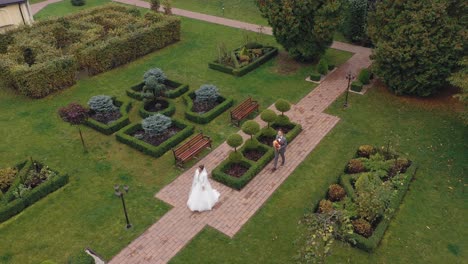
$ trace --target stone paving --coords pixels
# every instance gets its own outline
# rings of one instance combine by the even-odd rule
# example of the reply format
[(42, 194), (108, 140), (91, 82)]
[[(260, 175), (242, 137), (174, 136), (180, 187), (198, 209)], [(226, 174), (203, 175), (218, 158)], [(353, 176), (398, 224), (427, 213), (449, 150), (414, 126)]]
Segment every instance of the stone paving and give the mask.
[[(312, 91), (302, 99), (287, 113), (291, 120), (302, 125), (303, 131), (288, 146), (286, 154), (286, 164), (272, 173), (272, 163), (268, 164), (251, 182), (240, 191), (229, 188), (211, 179), (212, 186), (221, 193), (220, 201), (211, 212), (194, 213), (189, 210), (186, 205), (194, 171), (198, 165), (203, 164), (209, 169), (213, 169), (227, 157), (231, 149), (225, 142), (212, 151), (191, 168), (188, 169), (173, 181), (158, 192), (155, 197), (174, 207), (118, 254), (109, 262), (113, 264), (124, 263), (140, 264), (147, 263), (155, 264), (160, 263), (167, 263), (207, 225), (212, 227), (232, 238), (269, 198), (275, 191), (339, 121), (339, 118), (322, 112), (345, 91), (347, 86), (346, 73), (351, 72), (357, 74), (359, 70), (370, 65), (370, 49), (339, 42), (334, 42), (332, 48), (353, 52), (353, 56), (335, 71), (331, 73)], [(254, 31), (260, 31), (266, 34), (271, 34), (271, 28), (261, 28), (257, 25), (232, 20), (173, 8), (174, 14), (224, 25)], [(149, 3), (138, 0), (115, 0), (123, 3), (145, 7), (149, 7)], [(254, 119), (264, 127), (264, 122), (258, 117)], [(244, 138), (248, 136), (239, 131)], [(50, 0), (46, 2), (54, 2), (60, 0)]]

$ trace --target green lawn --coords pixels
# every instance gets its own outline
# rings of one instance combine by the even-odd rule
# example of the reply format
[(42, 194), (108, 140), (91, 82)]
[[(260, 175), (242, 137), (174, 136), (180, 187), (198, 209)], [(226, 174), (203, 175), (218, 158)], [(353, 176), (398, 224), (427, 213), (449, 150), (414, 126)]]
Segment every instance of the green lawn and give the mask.
[[(73, 6), (69, 0), (63, 0), (63, 1), (55, 3), (50, 4), (45, 8), (38, 13), (34, 15), (34, 20), (40, 20), (49, 17), (57, 16), (67, 14), (75, 13), (80, 11), (86, 9), (98, 6), (104, 4), (112, 2), (111, 0), (88, 0), (84, 6)], [(40, 2), (42, 1), (37, 1)]]
[[(230, 48), (238, 47), (244, 37), (244, 31), (182, 18), (182, 41), (112, 71), (80, 80), (75, 86), (43, 99), (35, 100), (16, 95), (12, 90), (0, 88), (0, 167), (12, 166), (30, 156), (43, 161), (52, 168), (70, 174), (70, 184), (28, 208), (22, 213), (0, 225), (0, 236), (4, 242), (0, 248), (0, 263), (37, 263), (48, 258), (63, 264), (68, 257), (89, 246), (108, 260), (166, 213), (169, 207), (154, 198), (154, 194), (181, 173), (173, 167), (173, 158), (171, 152), (156, 160), (116, 141), (114, 136), (106, 136), (88, 128), (83, 128), (85, 140), (90, 149), (89, 154), (83, 154), (77, 129), (60, 120), (56, 113), (58, 108), (74, 101), (85, 104), (92, 95), (107, 94), (125, 98), (125, 89), (141, 81), (143, 73), (151, 67), (161, 67), (171, 79), (189, 84), (192, 90), (205, 83), (212, 83), (218, 86), (223, 95), (233, 97), (237, 102), (251, 96), (258, 100), (264, 109), (280, 97), (296, 102), (313, 89), (314, 85), (303, 81), (312, 66), (302, 67), (287, 75), (278, 75), (278, 60), (274, 59), (240, 79), (220, 72), (208, 69), (207, 62), (215, 58), (217, 43), (225, 41)], [(227, 111), (208, 125), (196, 125), (197, 130), (202, 130), (214, 139), (214, 144), (218, 145), (231, 133), (238, 129), (227, 125), (229, 120)], [(114, 196), (113, 185), (117, 183), (128, 184), (131, 189), (126, 198), (130, 219), (134, 226), (131, 230), (125, 230), (124, 218), (120, 201)], [(76, 10), (66, 8), (67, 2), (61, 2), (46, 8), (38, 14), (39, 18), (58, 12), (70, 12)], [(352, 54), (329, 49), (327, 55), (338, 65), (348, 59)], [(176, 117), (183, 118), (184, 106), (180, 98), (176, 100), (177, 108)], [(263, 43), (277, 45), (271, 36), (257, 36)], [(136, 107), (131, 113), (131, 119), (134, 123), (139, 120)]]
[(381, 88), (372, 90), (364, 96), (350, 94), (351, 108), (342, 110), (343, 97), (339, 98), (327, 111), (342, 118), (340, 122), (274, 194), (252, 219), (231, 239), (210, 227), (206, 228), (182, 251), (170, 263), (291, 263), (300, 246), (294, 242), (305, 229), (297, 224), (303, 214), (324, 197), (327, 187), (335, 181), (349, 158), (353, 156), (357, 147), (362, 144), (371, 144), (382, 145), (388, 138), (397, 145), (397, 149), (412, 158), (420, 168), (400, 208), (376, 251), (370, 254), (341, 243), (336, 243), (328, 263), (466, 263), (467, 212), (466, 177), (468, 154), (467, 128), (462, 125), (453, 112), (441, 108), (430, 109), (404, 102), (401, 98), (395, 97)]

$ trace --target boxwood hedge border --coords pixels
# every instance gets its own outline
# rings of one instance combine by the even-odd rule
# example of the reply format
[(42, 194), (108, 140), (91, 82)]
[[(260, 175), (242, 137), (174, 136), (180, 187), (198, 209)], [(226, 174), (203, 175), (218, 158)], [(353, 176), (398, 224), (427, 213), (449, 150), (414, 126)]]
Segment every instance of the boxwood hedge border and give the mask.
[(174, 103), (170, 100), (165, 99), (163, 98), (159, 98), (166, 101), (167, 103), (168, 101), (168, 107), (162, 111), (154, 112), (147, 111), (144, 107), (147, 102), (143, 102), (139, 109), (139, 113), (141, 117), (145, 118), (158, 113), (161, 114), (171, 117), (175, 112), (176, 111), (176, 107)]
[[(169, 98), (176, 98), (187, 92), (189, 90), (189, 86), (188, 84), (184, 84), (168, 79), (166, 79), (165, 84), (173, 87), (177, 87), (177, 88), (166, 91), (164, 97)], [(137, 100), (143, 100), (144, 98), (141, 92), (140, 92), (144, 86), (144, 82), (142, 82), (138, 84), (133, 86), (126, 90), (126, 94), (130, 97)]]
[(182, 121), (176, 119), (172, 119), (173, 124), (178, 127), (183, 129), (182, 130), (158, 146), (154, 146), (136, 138), (130, 135), (132, 133), (141, 128), (141, 123), (137, 123), (131, 124), (116, 133), (116, 137), (118, 141), (138, 150), (150, 156), (156, 157), (160, 157), (173, 147), (177, 145), (184, 140), (190, 136), (194, 131), (194, 126), (193, 126)]
[(132, 101), (126, 101), (114, 99), (114, 104), (118, 106), (121, 114), (120, 118), (114, 121), (109, 124), (105, 124), (95, 120), (91, 118), (89, 118), (85, 121), (85, 125), (94, 129), (106, 135), (112, 134), (116, 132), (130, 123), (129, 116), (128, 114), (132, 107)]
[(193, 106), (193, 101), (195, 97), (195, 92), (191, 92), (183, 96), (183, 98), (187, 106), (187, 109), (185, 113), (185, 118), (195, 123), (204, 124), (208, 123), (231, 107), (233, 104), (233, 99), (229, 97), (221, 97), (223, 101), (209, 111), (202, 114), (196, 113), (191, 110)]

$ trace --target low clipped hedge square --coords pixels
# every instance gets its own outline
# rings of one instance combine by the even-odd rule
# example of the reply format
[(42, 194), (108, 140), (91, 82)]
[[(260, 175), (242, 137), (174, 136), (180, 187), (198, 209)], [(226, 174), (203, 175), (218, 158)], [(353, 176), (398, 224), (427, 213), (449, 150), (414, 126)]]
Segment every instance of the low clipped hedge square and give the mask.
[(57, 175), (55, 177), (43, 182), (39, 185), (25, 194), (22, 198), (15, 199), (13, 192), (14, 189), (21, 184), (21, 181), (26, 175), (33, 165), (32, 161), (29, 160), (20, 164), (24, 164), (21, 168), (16, 177), (14, 182), (10, 188), (5, 194), (2, 199), (0, 203), (0, 223), (5, 221), (19, 213), (29, 206), (33, 204), (49, 194), (59, 189), (65, 185), (69, 182), (69, 177), (65, 174), (61, 174), (56, 171)]
[(361, 92), (361, 91), (363, 88), (363, 84), (359, 81), (353, 81), (351, 84), (351, 90), (357, 92)]
[(208, 123), (228, 109), (233, 105), (233, 99), (231, 98), (220, 97), (219, 101), (220, 103), (212, 109), (210, 111), (200, 114), (192, 111), (193, 105), (193, 101), (195, 98), (195, 93), (191, 92), (183, 97), (187, 105), (187, 109), (185, 113), (186, 119), (199, 124), (204, 124)]
[(311, 73), (310, 76), (310, 80), (314, 81), (318, 81), (317, 82), (321, 80), (321, 74), (317, 72), (315, 72), (315, 71)]
[(178, 127), (183, 129), (158, 146), (154, 146), (132, 136), (130, 135), (138, 130), (142, 128), (141, 123), (132, 124), (126, 127), (120, 131), (116, 133), (117, 140), (134, 148), (146, 154), (157, 158), (161, 156), (166, 152), (184, 140), (192, 134), (194, 130), (193, 126), (182, 121), (176, 119), (172, 119), (173, 124)]
[(176, 109), (175, 104), (170, 100), (164, 100), (168, 103), (168, 107), (162, 110), (163, 111), (153, 112), (147, 111), (145, 108), (145, 106), (147, 102), (145, 102), (141, 105), (139, 109), (139, 113), (141, 117), (145, 118), (151, 115), (157, 114), (157, 113), (165, 115), (169, 117), (173, 115), (175, 113)]
[(91, 118), (86, 119), (85, 125), (94, 129), (104, 134), (108, 135), (112, 134), (116, 132), (130, 123), (128, 114), (131, 109), (132, 105), (132, 101), (123, 101), (114, 99), (114, 105), (118, 106), (121, 114), (120, 118), (108, 124), (104, 124)]
[[(165, 97), (168, 98), (176, 98), (180, 96), (189, 90), (189, 86), (186, 84), (179, 83), (175, 81), (168, 79), (164, 82), (165, 85), (176, 88), (168, 90), (165, 93)], [(142, 92), (144, 86), (144, 82), (142, 82), (138, 84), (133, 86), (126, 90), (126, 93), (128, 96), (137, 100), (143, 100), (144, 98)]]

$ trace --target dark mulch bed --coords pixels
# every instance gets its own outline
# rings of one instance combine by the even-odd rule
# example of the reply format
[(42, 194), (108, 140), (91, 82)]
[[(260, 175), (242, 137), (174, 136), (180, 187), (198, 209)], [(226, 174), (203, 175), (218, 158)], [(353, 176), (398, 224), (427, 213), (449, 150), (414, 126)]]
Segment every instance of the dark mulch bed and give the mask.
[[(47, 179), (41, 179), (39, 176), (40, 171), (41, 171), (43, 166), (40, 164), (35, 163), (37, 164), (33, 165), (28, 174), (36, 172), (35, 173), (37, 174), (35, 176), (27, 180), (28, 181), (24, 184), (26, 185), (33, 189), (38, 186)], [(33, 171), (35, 172), (30, 172)]]
[(245, 157), (250, 160), (254, 161), (258, 161), (265, 153), (266, 152), (262, 149), (250, 149), (243, 152), (244, 156)]
[(119, 110), (115, 110), (115, 111), (104, 113), (96, 113), (92, 111), (90, 114), (90, 118), (102, 123), (107, 124), (119, 119), (122, 116)]
[(193, 100), (193, 104), (192, 111), (196, 113), (204, 113), (209, 111), (218, 105), (221, 102), (210, 103), (212, 104), (201, 103), (194, 101)]
[(143, 129), (138, 130), (131, 136), (133, 136), (145, 142), (154, 146), (158, 146), (165, 141), (183, 129), (173, 126), (169, 128), (165, 134), (157, 136), (153, 136), (147, 135)]
[(290, 125), (285, 126), (277, 125), (273, 124), (275, 125), (272, 125), (272, 129), (273, 128), (278, 131), (280, 129), (282, 130), (284, 134), (286, 134), (295, 127)]
[(231, 176), (238, 178), (245, 174), (248, 170), (248, 168), (238, 163), (232, 163), (225, 171), (225, 173)]
[(275, 137), (272, 137), (260, 136), (258, 139), (259, 142), (266, 145), (271, 146), (272, 146), (273, 142), (275, 139)]
[(169, 106), (169, 103), (167, 101), (163, 100), (155, 100), (145, 103), (144, 108), (147, 111), (152, 112), (156, 112), (161, 111), (165, 109)]

